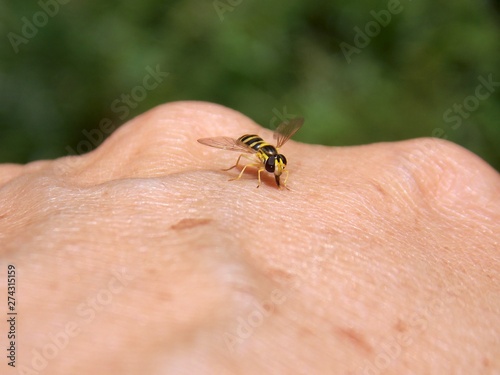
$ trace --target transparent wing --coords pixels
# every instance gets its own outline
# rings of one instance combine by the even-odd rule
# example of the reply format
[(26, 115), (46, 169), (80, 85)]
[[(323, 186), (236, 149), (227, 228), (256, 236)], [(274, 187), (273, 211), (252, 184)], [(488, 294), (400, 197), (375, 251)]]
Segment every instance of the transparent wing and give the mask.
[(228, 137), (214, 137), (212, 138), (204, 138), (198, 139), (198, 142), (204, 145), (216, 148), (233, 151), (237, 151), (247, 153), (255, 153), (256, 151), (235, 139)]
[(275, 131), (273, 136), (276, 141), (276, 148), (279, 148), (285, 144), (300, 128), (304, 122), (304, 118), (298, 117), (293, 119), (284, 121), (279, 125)]

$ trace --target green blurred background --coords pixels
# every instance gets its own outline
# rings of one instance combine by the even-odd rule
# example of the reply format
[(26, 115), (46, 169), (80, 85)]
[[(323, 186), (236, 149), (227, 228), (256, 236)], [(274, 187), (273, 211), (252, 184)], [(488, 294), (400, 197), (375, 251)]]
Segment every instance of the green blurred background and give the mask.
[[(340, 146), (431, 136), (447, 138), (475, 152), (496, 168), (500, 170), (500, 82), (500, 50), (500, 1), (393, 0), (389, 1), (319, 1), (293, 0), (257, 1), (244, 0), (120, 1), (94, 1), (44, 0), (40, 1), (0, 3), (2, 46), (0, 50), (0, 162), (24, 162), (63, 156), (87, 139), (82, 131), (96, 129), (103, 119), (110, 119), (115, 127), (161, 103), (179, 100), (201, 100), (219, 103), (240, 111), (266, 127), (272, 127), (285, 114), (305, 116), (306, 124), (294, 139), (306, 142)], [(143, 80), (148, 73), (148, 67), (169, 73), (155, 88), (143, 89)], [(122, 94), (133, 95), (128, 103), (122, 101)]]

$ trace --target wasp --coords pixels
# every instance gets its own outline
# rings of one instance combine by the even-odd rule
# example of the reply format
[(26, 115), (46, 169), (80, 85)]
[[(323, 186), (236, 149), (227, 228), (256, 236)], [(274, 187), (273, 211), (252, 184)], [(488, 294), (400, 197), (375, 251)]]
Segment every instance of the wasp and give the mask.
[(258, 168), (258, 188), (261, 183), (261, 171), (266, 171), (274, 174), (275, 180), (278, 187), (281, 188), (281, 183), (280, 178), (283, 173), (287, 173), (283, 185), (285, 189), (289, 171), (286, 169), (287, 161), (286, 157), (278, 151), (300, 128), (304, 122), (303, 118), (298, 117), (291, 120), (282, 122), (276, 129), (273, 135), (276, 145), (265, 142), (260, 136), (253, 134), (246, 134), (236, 139), (229, 137), (220, 137), (204, 138), (198, 139), (198, 142), (204, 145), (221, 149), (242, 152), (237, 160), (235, 165), (223, 170), (228, 171), (239, 166), (240, 158), (245, 157), (252, 161), (248, 164), (244, 165), (238, 177), (229, 180), (239, 180), (248, 166)]

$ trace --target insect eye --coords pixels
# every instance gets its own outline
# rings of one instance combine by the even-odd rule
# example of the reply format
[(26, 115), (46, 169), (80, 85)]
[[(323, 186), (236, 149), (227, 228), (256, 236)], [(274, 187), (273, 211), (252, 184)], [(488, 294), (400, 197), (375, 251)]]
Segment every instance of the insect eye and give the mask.
[(287, 160), (284, 155), (280, 154), (278, 156), (278, 160), (279, 160), (285, 165), (287, 164)]
[(265, 164), (265, 168), (267, 172), (273, 173), (275, 170), (275, 156), (270, 156), (267, 160)]

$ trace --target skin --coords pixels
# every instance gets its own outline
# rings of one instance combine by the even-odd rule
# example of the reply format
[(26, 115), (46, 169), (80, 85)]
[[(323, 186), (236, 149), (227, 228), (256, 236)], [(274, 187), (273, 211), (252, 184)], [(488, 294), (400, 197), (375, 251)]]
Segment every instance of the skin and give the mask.
[[(341, 148), (302, 144), (291, 140), (280, 151), (288, 157), (289, 190), (278, 190), (272, 175), (262, 172), (262, 185), (257, 189), (256, 169), (249, 168), (239, 181), (226, 181), (237, 176), (238, 170), (220, 171), (234, 164), (239, 154), (198, 145), (196, 138), (224, 135), (236, 137), (250, 132), (272, 141), (271, 133), (235, 111), (214, 104), (184, 102), (162, 105), (134, 119), (115, 131), (101, 146), (88, 154), (21, 165), (0, 165), (0, 294), (6, 307), (6, 268), (13, 263), (17, 273), (17, 370), (29, 374), (365, 374), (492, 374), (500, 372), (500, 177), (489, 165), (473, 154), (447, 141), (424, 139)], [(4, 344), (8, 328), (5, 315), (0, 324)], [(2, 373), (18, 373), (7, 366), (3, 358)]]

